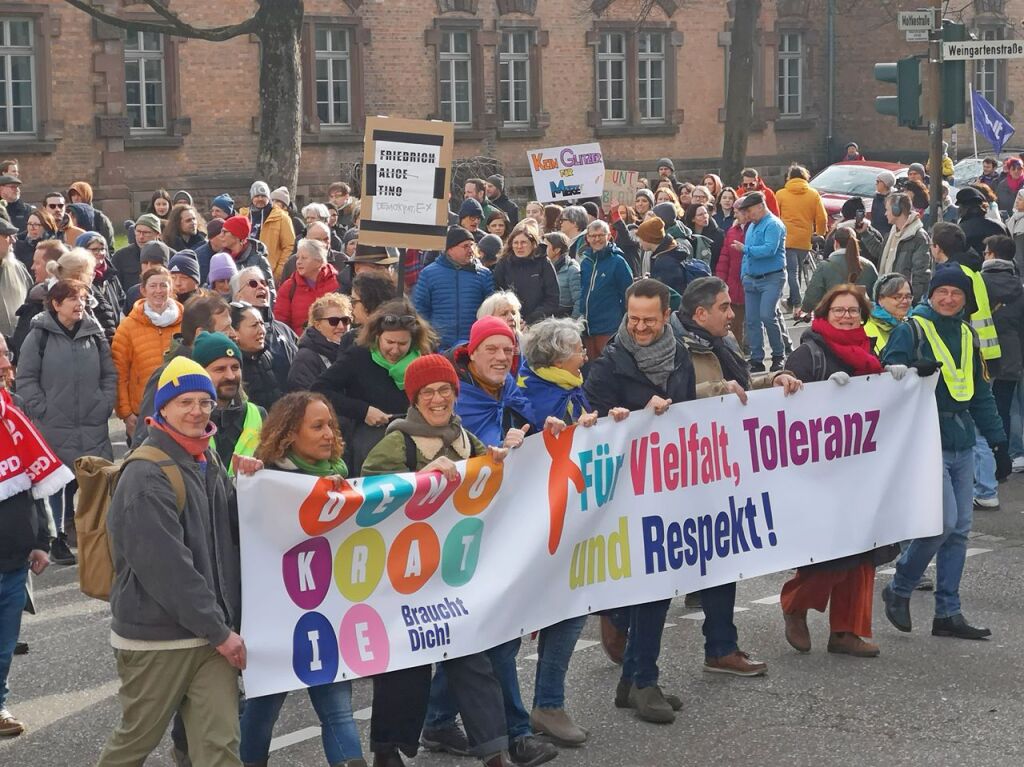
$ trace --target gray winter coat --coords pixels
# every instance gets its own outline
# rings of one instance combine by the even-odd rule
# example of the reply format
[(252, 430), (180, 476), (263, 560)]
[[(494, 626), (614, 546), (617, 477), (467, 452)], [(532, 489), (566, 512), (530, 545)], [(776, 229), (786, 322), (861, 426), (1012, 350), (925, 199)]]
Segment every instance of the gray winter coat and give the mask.
[(210, 450), (206, 450), (207, 470), (202, 472), (197, 461), (162, 430), (152, 428), (146, 442), (167, 453), (181, 471), (186, 491), (185, 510), (179, 515), (173, 489), (159, 465), (141, 460), (130, 462), (121, 474), (108, 511), (107, 524), (115, 574), (110, 601), (113, 633), (128, 640), (161, 641), (202, 638), (214, 647), (224, 642), (240, 620), (240, 567), (234, 491), (221, 464)]
[(24, 401), (26, 410), (63, 463), (70, 467), (78, 457), (93, 455), (111, 459), (113, 455), (108, 430), (108, 421), (115, 403), (117, 388), (117, 373), (113, 364), (109, 345), (97, 320), (86, 312), (74, 339), (70, 338), (51, 311), (43, 311), (33, 318), (30, 330), (21, 348), (16, 379), (17, 391)]

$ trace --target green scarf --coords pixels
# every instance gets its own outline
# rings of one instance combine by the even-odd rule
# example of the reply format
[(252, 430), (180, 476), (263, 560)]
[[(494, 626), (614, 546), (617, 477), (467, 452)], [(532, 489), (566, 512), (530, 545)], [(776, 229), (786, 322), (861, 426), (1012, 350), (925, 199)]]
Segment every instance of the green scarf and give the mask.
[(328, 460), (322, 460), (311, 463), (303, 459), (291, 450), (287, 455), (287, 460), (291, 461), (299, 471), (305, 474), (322, 477), (336, 475), (343, 477), (348, 477), (348, 469), (343, 459), (340, 457), (334, 461)]
[(404, 390), (404, 382), (406, 369), (414, 360), (420, 356), (420, 351), (412, 349), (403, 357), (396, 362), (392, 363), (384, 357), (375, 344), (371, 351), (371, 355), (374, 362), (385, 369), (399, 390)]

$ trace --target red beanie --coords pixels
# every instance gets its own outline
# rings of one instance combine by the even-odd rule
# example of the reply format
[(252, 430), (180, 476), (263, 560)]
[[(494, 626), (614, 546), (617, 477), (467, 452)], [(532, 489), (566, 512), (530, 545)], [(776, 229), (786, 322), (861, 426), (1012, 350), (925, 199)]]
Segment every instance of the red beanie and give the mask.
[(454, 366), (447, 358), (439, 354), (430, 354), (419, 357), (409, 364), (405, 372), (404, 381), (404, 388), (410, 402), (414, 404), (419, 391), (424, 387), (434, 383), (447, 383), (453, 386), (457, 395), (459, 388), (459, 381)]
[(471, 328), (469, 341), (467, 347), (471, 355), (486, 338), (498, 335), (503, 336), (511, 340), (514, 345), (518, 342), (514, 333), (505, 321), (495, 316), (485, 316), (474, 323)]
[(237, 215), (228, 218), (224, 221), (223, 228), (238, 239), (242, 241), (246, 240), (250, 235), (251, 227), (248, 218), (244, 216)]

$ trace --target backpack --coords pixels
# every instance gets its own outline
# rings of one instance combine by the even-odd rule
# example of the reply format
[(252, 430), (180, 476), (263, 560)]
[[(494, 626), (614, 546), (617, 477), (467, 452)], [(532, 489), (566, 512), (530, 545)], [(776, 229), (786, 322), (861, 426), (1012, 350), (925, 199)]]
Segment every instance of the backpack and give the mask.
[(75, 460), (75, 472), (79, 487), (75, 521), (78, 537), (78, 570), (80, 590), (88, 596), (108, 602), (114, 579), (114, 568), (106, 524), (108, 509), (122, 471), (128, 463), (138, 460), (151, 461), (159, 466), (169, 481), (174, 492), (179, 516), (183, 513), (186, 501), (184, 478), (176, 464), (163, 450), (151, 445), (143, 444), (129, 453), (122, 461), (114, 463), (98, 456), (85, 456)]

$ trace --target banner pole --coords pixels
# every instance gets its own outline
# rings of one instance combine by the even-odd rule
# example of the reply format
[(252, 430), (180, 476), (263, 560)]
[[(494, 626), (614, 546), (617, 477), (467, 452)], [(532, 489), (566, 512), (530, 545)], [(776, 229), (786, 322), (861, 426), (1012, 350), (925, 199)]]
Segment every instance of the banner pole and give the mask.
[(971, 119), (974, 156), (976, 158), (978, 157), (977, 138), (977, 134), (975, 118), (974, 95), (974, 91), (973, 84), (971, 84), (970, 89)]

